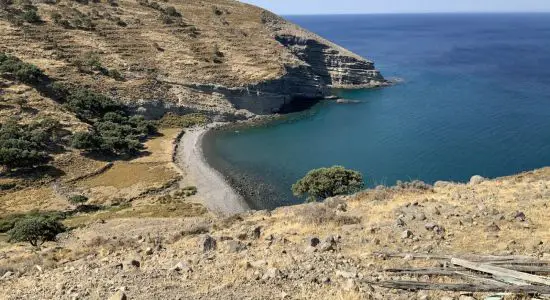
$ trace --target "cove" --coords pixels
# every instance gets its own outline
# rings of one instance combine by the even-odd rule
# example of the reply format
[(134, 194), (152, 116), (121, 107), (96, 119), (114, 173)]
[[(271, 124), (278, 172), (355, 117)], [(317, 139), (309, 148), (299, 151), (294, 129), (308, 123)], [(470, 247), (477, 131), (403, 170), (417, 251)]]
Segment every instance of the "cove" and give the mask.
[(465, 181), (476, 174), (488, 177), (503, 176), (550, 165), (550, 14), (431, 14), (423, 15), (293, 16), (288, 19), (365, 57), (373, 60), (386, 78), (398, 77), (403, 81), (392, 87), (373, 90), (342, 90), (333, 92), (346, 99), (358, 100), (358, 103), (340, 104), (323, 101), (307, 111), (288, 115), (272, 124), (248, 128), (236, 128), (211, 132), (205, 137), (203, 147), (208, 162), (226, 176), (253, 208), (260, 209), (300, 203), (290, 192), (290, 186), (310, 169), (334, 165), (342, 165), (362, 172), (370, 186), (381, 184), (392, 185), (398, 180), (417, 179), (432, 183), (438, 180)]

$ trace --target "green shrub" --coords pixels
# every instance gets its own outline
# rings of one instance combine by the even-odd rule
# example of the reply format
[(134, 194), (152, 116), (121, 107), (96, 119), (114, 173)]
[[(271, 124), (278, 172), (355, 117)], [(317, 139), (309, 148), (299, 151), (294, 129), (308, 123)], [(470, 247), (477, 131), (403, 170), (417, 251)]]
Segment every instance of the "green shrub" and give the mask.
[(88, 197), (87, 197), (83, 195), (74, 195), (70, 197), (69, 197), (68, 201), (72, 204), (76, 206), (79, 206), (85, 203), (89, 200)]
[(47, 241), (54, 241), (57, 234), (67, 231), (66, 230), (65, 226), (56, 219), (41, 216), (39, 217), (33, 217), (25, 218), (16, 222), (12, 229), (8, 231), (9, 241), (12, 242), (27, 242), (36, 247), (41, 245)]
[(35, 9), (31, 9), (24, 12), (23, 12), (22, 16), (23, 20), (29, 23), (39, 23), (42, 21), (40, 17)]
[(363, 177), (360, 172), (346, 169), (340, 166), (332, 166), (334, 167), (316, 169), (311, 171), (304, 177), (297, 182), (292, 187), (292, 191), (295, 196), (300, 197), (307, 197), (307, 202), (313, 202), (339, 195), (345, 195), (357, 192), (364, 187)]
[(116, 80), (117, 81), (123, 81), (125, 80), (124, 76), (117, 70), (115, 69), (111, 69), (109, 70), (107, 75), (112, 78)]
[(166, 7), (164, 11), (168, 16), (177, 17), (181, 17), (181, 14), (177, 11), (175, 7), (171, 6), (167, 7)]
[(53, 130), (55, 129), (47, 127), (37, 122), (29, 125), (21, 125), (11, 121), (4, 124), (0, 124), (0, 165), (10, 168), (29, 167), (44, 164), (50, 160), (49, 154), (45, 151), (47, 146), (52, 142)]
[(87, 132), (77, 132), (72, 136), (71, 141), (71, 146), (76, 149), (87, 150), (91, 151), (96, 150), (100, 148), (101, 142), (99, 138), (95, 135), (91, 133)]
[(122, 111), (122, 106), (114, 101), (112, 99), (101, 94), (96, 93), (86, 89), (78, 89), (71, 92), (67, 98), (66, 107), (75, 113), (81, 118), (87, 120), (92, 120), (102, 116), (108, 112), (113, 112)]
[(203, 125), (208, 122), (208, 118), (206, 115), (199, 113), (192, 113), (184, 115), (179, 115), (172, 113), (167, 113), (158, 121), (159, 127), (172, 128), (185, 128), (194, 126), (199, 125)]
[(4, 53), (0, 52), (0, 75), (8, 74), (12, 74), (16, 79), (25, 83), (31, 84), (35, 84), (43, 81), (46, 77), (42, 71), (37, 66), (23, 62), (17, 58), (13, 56), (8, 55)]

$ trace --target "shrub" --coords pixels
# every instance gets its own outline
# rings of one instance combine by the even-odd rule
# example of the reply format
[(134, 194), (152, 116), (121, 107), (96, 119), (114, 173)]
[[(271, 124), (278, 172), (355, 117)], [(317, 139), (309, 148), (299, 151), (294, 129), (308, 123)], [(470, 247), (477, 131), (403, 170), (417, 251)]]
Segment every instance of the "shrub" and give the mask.
[(173, 17), (179, 17), (182, 15), (172, 6), (168, 6), (170, 7), (166, 7), (164, 11), (165, 13), (166, 14)]
[(54, 23), (58, 24), (62, 18), (62, 15), (60, 13), (56, 12), (52, 12), (50, 15), (50, 17)]
[(307, 202), (313, 202), (317, 201), (338, 195), (344, 195), (353, 193), (361, 190), (364, 186), (363, 177), (359, 172), (346, 169), (340, 166), (332, 166), (334, 167), (316, 169), (311, 171), (304, 177), (297, 182), (292, 187), (292, 191), (295, 196), (300, 197), (306, 197)]
[(208, 118), (206, 115), (199, 113), (192, 113), (184, 115), (179, 115), (172, 113), (167, 113), (158, 121), (159, 126), (163, 127), (180, 128), (184, 128), (191, 127), (197, 125), (202, 125), (208, 123)]
[(94, 150), (98, 149), (100, 145), (100, 141), (99, 140), (95, 135), (88, 132), (77, 132), (72, 136), (71, 141), (71, 145), (73, 148), (85, 150)]
[(72, 204), (76, 206), (79, 206), (85, 203), (89, 200), (88, 197), (87, 197), (83, 195), (74, 195), (70, 197), (69, 197), (68, 201)]
[(12, 229), (8, 231), (9, 241), (12, 242), (29, 242), (31, 245), (36, 247), (41, 245), (47, 241), (54, 241), (57, 234), (67, 231), (66, 230), (65, 226), (56, 219), (41, 216), (39, 217), (31, 217), (23, 219), (17, 222)]
[(77, 114), (78, 117), (87, 120), (92, 120), (102, 116), (108, 112), (122, 111), (122, 106), (117, 103), (110, 98), (86, 89), (78, 89), (72, 92), (71, 92), (67, 99), (66, 107), (70, 110)]
[(108, 76), (116, 80), (117, 81), (123, 81), (125, 80), (124, 76), (117, 70), (115, 69), (112, 69), (108, 70)]
[(23, 62), (17, 58), (13, 56), (8, 55), (4, 53), (0, 52), (0, 72), (2, 75), (8, 73), (12, 74), (16, 79), (25, 83), (34, 84), (38, 83), (44, 80), (46, 77), (42, 71), (37, 66)]
[(30, 9), (30, 10), (25, 11), (22, 15), (23, 20), (29, 23), (39, 23), (41, 22), (41, 18), (40, 17), (34, 9)]
[(54, 128), (50, 128), (37, 122), (29, 125), (21, 125), (11, 121), (4, 124), (0, 124), (0, 165), (10, 168), (27, 167), (31, 167), (43, 164), (49, 161), (50, 157), (45, 150), (48, 144), (52, 142), (52, 137)]

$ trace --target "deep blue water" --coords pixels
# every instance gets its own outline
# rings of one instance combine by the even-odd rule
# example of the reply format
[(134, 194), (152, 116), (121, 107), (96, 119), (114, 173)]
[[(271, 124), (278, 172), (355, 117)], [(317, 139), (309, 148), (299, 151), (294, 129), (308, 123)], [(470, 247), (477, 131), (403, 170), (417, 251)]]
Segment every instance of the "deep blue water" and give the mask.
[(308, 112), (274, 125), (215, 134), (208, 138), (205, 145), (209, 161), (238, 182), (244, 180), (256, 188), (249, 197), (256, 208), (267, 208), (299, 202), (290, 194), (290, 185), (311, 169), (339, 164), (363, 172), (369, 184), (394, 184), (396, 180), (420, 179), (430, 183), (439, 180), (467, 181), (474, 173), (492, 178), (550, 165), (550, 14), (428, 14), (419, 15), (295, 16), (288, 19), (374, 61), (384, 76), (402, 78), (404, 82), (393, 87), (376, 90), (338, 91), (342, 97), (362, 101), (356, 104), (321, 103)]

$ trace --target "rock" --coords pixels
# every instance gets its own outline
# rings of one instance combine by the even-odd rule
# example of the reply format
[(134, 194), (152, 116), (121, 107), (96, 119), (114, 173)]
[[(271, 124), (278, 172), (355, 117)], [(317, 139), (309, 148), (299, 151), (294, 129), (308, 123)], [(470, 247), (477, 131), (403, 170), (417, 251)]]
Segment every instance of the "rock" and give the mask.
[(309, 246), (314, 247), (316, 247), (320, 242), (319, 238), (315, 237), (313, 237), (309, 239)]
[(455, 300), (455, 298), (448, 296), (444, 296), (439, 299), (441, 300)]
[(261, 233), (262, 227), (260, 226), (255, 226), (257, 227), (253, 227), (250, 232), (249, 235), (251, 239), (259, 239), (261, 235)]
[(308, 246), (305, 250), (304, 252), (307, 253), (314, 253), (318, 251), (318, 249), (317, 248), (312, 246)]
[(126, 300), (127, 298), (127, 297), (124, 292), (120, 291), (118, 291), (110, 297), (109, 298), (108, 300)]
[(236, 253), (246, 249), (246, 247), (242, 242), (234, 240), (231, 240), (227, 242), (227, 251), (230, 253)]
[(429, 300), (431, 299), (427, 291), (422, 290), (417, 293), (417, 299), (420, 300)]
[(216, 250), (217, 248), (217, 243), (215, 239), (209, 235), (204, 235), (206, 236), (203, 236), (200, 242), (200, 245), (203, 251), (203, 252), (207, 252)]
[(401, 227), (406, 225), (404, 221), (400, 218), (399, 217), (396, 221), (396, 226)]
[(0, 279), (7, 279), (13, 276), (14, 273), (10, 271), (8, 271), (4, 273)]
[(434, 183), (434, 187), (437, 188), (442, 188), (450, 185), (452, 183), (445, 181), (438, 181)]
[(337, 250), (337, 243), (335, 238), (333, 237), (335, 236), (330, 236), (326, 238), (326, 240), (322, 243), (320, 244), (319, 249), (322, 252), (333, 251)]
[(414, 256), (411, 254), (406, 254), (403, 259), (407, 261), (414, 260)]
[(269, 268), (266, 272), (262, 277), (262, 279), (266, 280), (269, 279), (273, 279), (277, 278), (281, 276), (281, 273), (279, 269), (275, 268)]
[(514, 219), (521, 222), (525, 222), (526, 220), (526, 216), (523, 212), (519, 211), (518, 211), (514, 213), (513, 219)]
[(347, 292), (355, 291), (355, 292), (359, 291), (359, 287), (355, 281), (354, 279), (348, 279), (343, 286), (344, 291), (349, 291)]
[(500, 227), (494, 222), (493, 222), (486, 227), (486, 231), (491, 232), (496, 232), (500, 231)]
[(408, 230), (404, 230), (406, 231), (403, 231), (401, 235), (401, 239), (407, 239), (412, 237), (413, 235), (412, 231)]
[(124, 264), (124, 268), (140, 268), (141, 264), (139, 263), (141, 262), (136, 259), (128, 259)]
[(340, 277), (348, 279), (352, 278), (356, 278), (358, 274), (355, 272), (350, 272), (338, 270), (336, 272), (336, 277)]
[(148, 255), (152, 255), (154, 251), (153, 250), (151, 247), (149, 247), (145, 250), (145, 254)]
[(426, 230), (430, 231), (434, 230), (434, 228), (438, 227), (438, 225), (434, 223), (426, 223), (424, 227), (425, 227)]
[(247, 262), (247, 265), (250, 267), (255, 268), (259, 268), (264, 267), (268, 265), (267, 261), (263, 260), (259, 260), (257, 261), (251, 262)]
[(469, 182), (470, 185), (477, 185), (487, 180), (483, 177), (479, 175), (475, 175), (473, 176), (472, 176)]
[(423, 213), (418, 213), (415, 217), (417, 220), (422, 221), (426, 220), (426, 215)]
[(458, 300), (477, 300), (473, 297), (468, 295), (463, 295), (459, 296)]
[(184, 273), (193, 272), (192, 268), (185, 263), (183, 262), (178, 262), (171, 270), (173, 271), (180, 272)]

